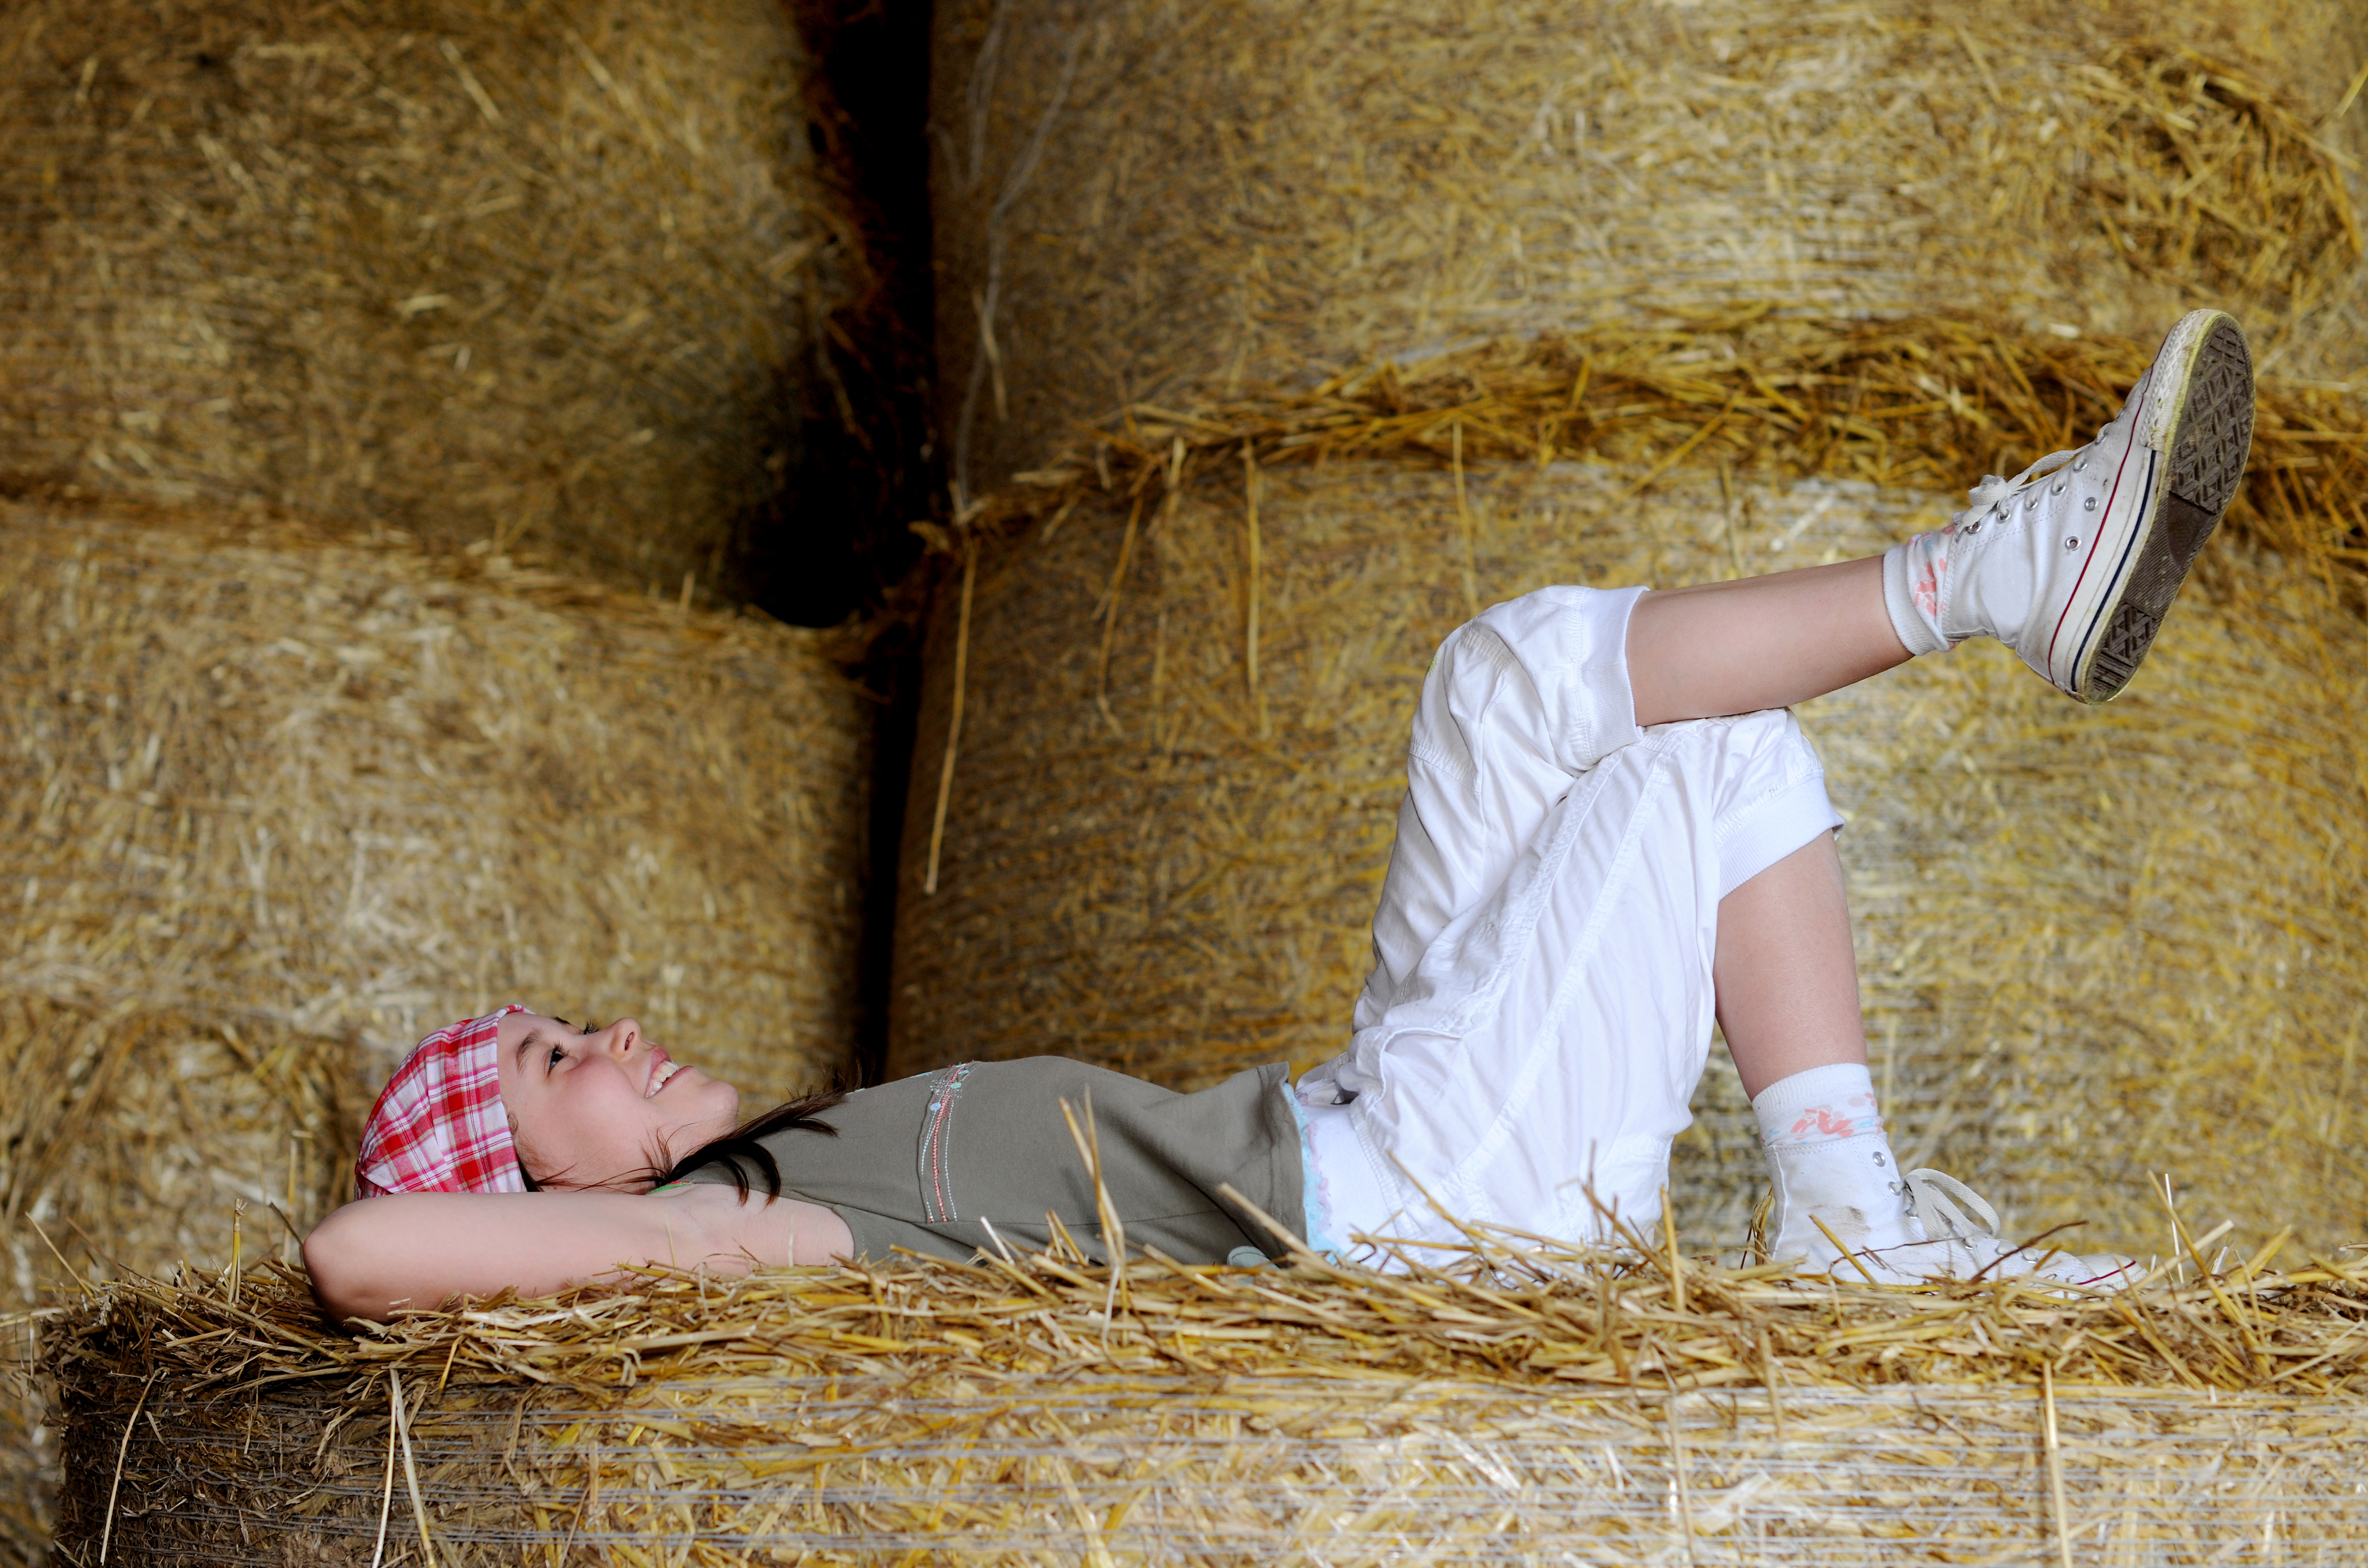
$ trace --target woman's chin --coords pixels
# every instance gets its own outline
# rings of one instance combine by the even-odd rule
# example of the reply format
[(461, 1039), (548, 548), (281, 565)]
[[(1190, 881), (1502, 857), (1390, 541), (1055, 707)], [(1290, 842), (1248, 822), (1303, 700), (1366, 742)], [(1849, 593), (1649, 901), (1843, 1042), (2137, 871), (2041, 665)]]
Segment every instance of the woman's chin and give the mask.
[(669, 1095), (680, 1096), (671, 1108), (676, 1114), (677, 1125), (696, 1131), (699, 1142), (726, 1134), (737, 1125), (739, 1095), (734, 1085), (700, 1074), (685, 1083), (681, 1079), (691, 1075), (688, 1072), (668, 1086)]

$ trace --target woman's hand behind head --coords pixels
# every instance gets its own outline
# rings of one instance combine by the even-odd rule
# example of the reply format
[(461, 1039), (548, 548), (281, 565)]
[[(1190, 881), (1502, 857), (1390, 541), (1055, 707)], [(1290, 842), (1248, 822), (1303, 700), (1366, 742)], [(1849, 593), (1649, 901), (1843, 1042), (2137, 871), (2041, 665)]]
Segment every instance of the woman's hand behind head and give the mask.
[(681, 1155), (733, 1130), (739, 1111), (734, 1086), (675, 1061), (643, 1036), (636, 1020), (623, 1017), (598, 1029), (583, 1029), (553, 1017), (517, 1012), (500, 1019), (498, 1051), (500, 1091), (521, 1165), (538, 1187), (643, 1191)]

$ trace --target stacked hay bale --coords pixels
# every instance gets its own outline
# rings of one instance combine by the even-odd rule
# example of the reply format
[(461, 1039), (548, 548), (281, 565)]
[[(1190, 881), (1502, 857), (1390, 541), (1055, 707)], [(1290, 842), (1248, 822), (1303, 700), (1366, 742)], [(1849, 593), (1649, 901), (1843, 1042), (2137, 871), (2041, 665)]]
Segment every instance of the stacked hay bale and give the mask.
[[(2240, 308), (2259, 336), (2303, 320), (2293, 369), (2351, 373), (2361, 329), (2357, 227), (2330, 187), (2342, 169), (2313, 142), (2368, 44), (2356, 14), (2328, 4), (2098, 8), (2069, 0), (1983, 8), (1911, 0), (1801, 6), (1745, 0), (1672, 9), (1643, 0), (1598, 0), (1580, 8), (1520, 0), (1439, 8), (1393, 3), (1304, 16), (1241, 0), (1179, 19), (1157, 6), (1089, 6), (1068, 0), (966, 0), (937, 13), (934, 81), (945, 143), (936, 233), (943, 266), (940, 347), (962, 476), (975, 493), (1042, 462), (1076, 421), (1231, 386), (1304, 383), (1344, 366), (1474, 338), (1750, 305), (1850, 317), (1956, 308), (2106, 334), (2151, 335), (2198, 295)], [(2328, 128), (2347, 147), (2360, 120)]]
[[(0, 520), (10, 566), (4, 615), (10, 927), (6, 954), (8, 1201), (93, 1238), (115, 1237), (143, 1267), (226, 1252), (230, 1199), (282, 1200), (290, 1135), (320, 1142), (299, 1161), (297, 1212), (347, 1195), (356, 1106), (428, 1028), (516, 997), (585, 1022), (630, 1011), (757, 1097), (783, 1096), (837, 1072), (849, 1044), (852, 906), (860, 893), (866, 698), (832, 660), (829, 637), (746, 616), (690, 610), (494, 562), (466, 574), (412, 551), (225, 532), (188, 517), (63, 518), (11, 508)], [(144, 1210), (164, 1228), (136, 1244), (126, 1221)]]
[(293, 1254), (274, 1205), (301, 1231), (350, 1194), (353, 1141), (372, 1093), (421, 1032), (515, 998), (580, 1022), (633, 1013), (680, 1054), (744, 1086), (752, 1107), (833, 1079), (852, 1048), (871, 702), (843, 675), (826, 634), (622, 594), (488, 560), (467, 574), (412, 550), (227, 532), (189, 517), (63, 517), (16, 508), (0, 515), (0, 713), (6, 824), (0, 869), (11, 917), (0, 964), (0, 1195), (9, 1215), (10, 1297), (28, 1307), (55, 1270), (45, 1235), (87, 1277), (228, 1258), (241, 1201), (245, 1256)]
[(358, 1339), (324, 1333), (302, 1286), (266, 1273), (114, 1287), (47, 1334), (70, 1468), (59, 1539), (74, 1561), (359, 1562), (407, 1557), (454, 1564), (690, 1561), (734, 1567), (801, 1557), (973, 1562), (1215, 1561), (1512, 1564), (1545, 1561), (1902, 1562), (2356, 1561), (2364, 1531), (2355, 1490), (2368, 1369), (2354, 1325), (2363, 1297), (2356, 1270), (2261, 1273), (2260, 1256), (2113, 1301), (2068, 1301), (2006, 1284), (1923, 1292), (1795, 1289), (1757, 1274), (1687, 1265), (1674, 1274), (1644, 1239), (1624, 1264), (1569, 1256), (1544, 1279), (1517, 1265), (1490, 1279), (1135, 1265), (1116, 1283), (1077, 1255), (1016, 1257), (976, 1268), (925, 1262), (784, 1271), (740, 1283), (668, 1273), (623, 1290), (415, 1314)]
[[(2220, 17), (2183, 8), (1650, 6), (1200, 11), (1016, 0), (939, 9), (941, 355), (956, 478), (973, 521), (937, 605), (905, 840), (889, 1065), (1061, 1051), (1191, 1086), (1281, 1055), (1305, 1067), (1343, 1044), (1392, 824), (1406, 718), (1435, 641), (1481, 606), (1548, 581), (1680, 583), (1862, 554), (1941, 517), (1970, 482), (2080, 441), (2110, 415), (2156, 334), (2190, 302), (2236, 308), (2272, 365), (2328, 375), (2356, 358), (2359, 236), (2340, 158), (2317, 133), (2368, 40), (2333, 6)], [(2355, 405), (2272, 387), (2260, 469), (2232, 540), (2119, 710), (2051, 708), (1974, 649), (1809, 711), (1845, 812), (1878, 1069), (1901, 1151), (1981, 1180), (2027, 1232), (2086, 1215), (2093, 1239), (2141, 1245), (2155, 1230), (2149, 1171), (2168, 1167), (2243, 1223), (2302, 1222), (2317, 1244), (2351, 1241), (2368, 1184), (2344, 1128), (2359, 1007), (2357, 619), (2318, 578), (2362, 517)], [(1761, 1181), (1739, 1094), (1715, 1069), (1675, 1180), (1689, 1228), (1732, 1244)], [(1846, 318), (1900, 320), (1878, 368), (1854, 348)], [(2034, 383), (2032, 366), (2069, 348), (2086, 356)]]
[(0, 490), (21, 495), (77, 492), (266, 507), (347, 526), (402, 528), (431, 544), (494, 540), (626, 583), (728, 585), (754, 546), (746, 524), (798, 462), (802, 418), (828, 401), (822, 318), (845, 301), (860, 260), (820, 185), (803, 112), (808, 62), (779, 7), (751, 0), (654, 10), (612, 0), (413, 0), (360, 8), (211, 0), (168, 7), (41, 0), (13, 8), (0, 105), (11, 154), (0, 175)]
[[(0, 1199), (11, 1267), (0, 1312), (36, 1305), (60, 1266), (91, 1278), (228, 1257), (238, 1201), (248, 1257), (290, 1245), (270, 1201), (300, 1230), (349, 1193), (352, 1142), (372, 1094), (419, 1032), (515, 998), (582, 1020), (626, 1013), (760, 1102), (831, 1080), (851, 1061), (873, 701), (844, 674), (849, 641), (725, 608), (764, 562), (821, 541), (761, 535), (757, 519), (795, 517), (802, 423), (832, 402), (822, 334), (860, 268), (808, 144), (805, 56), (785, 13), (766, 0), (653, 8), (608, 0), (140, 6), (41, 3), (14, 8), (0, 61), (0, 795), (9, 935), (0, 948)], [(0, 1559), (40, 1550), (40, 1444), (15, 1399), (0, 1433)]]

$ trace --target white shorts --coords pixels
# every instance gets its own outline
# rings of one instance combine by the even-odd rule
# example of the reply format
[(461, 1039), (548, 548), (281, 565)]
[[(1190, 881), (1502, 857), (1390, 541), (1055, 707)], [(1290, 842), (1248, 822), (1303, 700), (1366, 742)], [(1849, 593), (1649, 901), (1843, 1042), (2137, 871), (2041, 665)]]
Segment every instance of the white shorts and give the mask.
[(1578, 1241), (1608, 1238), (1601, 1210), (1657, 1226), (1671, 1139), (1685, 1129), (1713, 1028), (1713, 969), (1719, 899), (1762, 869), (1839, 824), (1815, 752), (1788, 710), (1637, 728), (1625, 664), (1626, 621), (1644, 591), (1553, 587), (1492, 608), (1445, 640), (1425, 680), (1408, 745), (1408, 788), (1373, 929), (1376, 964), (1357, 1004), (1349, 1048), (1300, 1080), (1316, 1245), (1380, 1261), (1343, 1244), (1355, 1233), (1452, 1244), (1456, 1219)]

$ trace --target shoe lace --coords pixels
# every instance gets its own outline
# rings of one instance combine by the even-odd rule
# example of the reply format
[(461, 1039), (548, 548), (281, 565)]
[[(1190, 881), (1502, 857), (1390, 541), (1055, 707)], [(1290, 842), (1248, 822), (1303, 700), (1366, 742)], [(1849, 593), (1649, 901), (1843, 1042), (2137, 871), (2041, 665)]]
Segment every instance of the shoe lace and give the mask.
[[(1980, 514), (2029, 483), (2047, 477), (2089, 449), (2081, 448), (2056, 451), (2038, 460), (2010, 480), (1996, 475), (1987, 475), (1968, 492), (1970, 507), (1955, 516), (1959, 521)], [(2102, 441), (2122, 417), (2118, 415), (2098, 430), (2096, 440)]]
[[(1996, 1237), (1999, 1236), (1997, 1210), (1959, 1179), (1933, 1168), (1918, 1168), (1907, 1173), (1906, 1184), (1910, 1205), (1928, 1239)], [(1960, 1206), (1961, 1202), (1978, 1213), (1978, 1221)]]
[(2077, 457), (2083, 449), (2072, 449), (2051, 453), (2034, 462), (2010, 480), (1989, 474), (1968, 492), (1971, 507), (1956, 515), (1961, 520), (1982, 513), (2031, 483), (2044, 479)]

